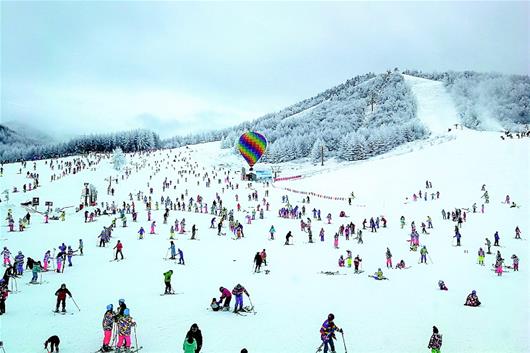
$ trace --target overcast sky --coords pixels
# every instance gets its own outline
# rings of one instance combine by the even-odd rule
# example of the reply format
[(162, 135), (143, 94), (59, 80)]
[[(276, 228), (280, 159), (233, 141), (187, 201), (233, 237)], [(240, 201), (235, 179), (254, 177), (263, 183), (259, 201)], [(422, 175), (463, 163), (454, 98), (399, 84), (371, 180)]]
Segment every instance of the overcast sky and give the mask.
[(358, 74), (383, 71), (396, 67), (427, 71), (460, 70), (492, 71), (523, 74), (529, 74), (529, 2), (409, 2), (271, 3), (81, 2), (9, 2), (1, 1), (1, 122), (16, 120), (58, 134), (73, 134), (146, 127), (157, 131), (164, 137), (228, 126), (272, 112), (318, 93)]

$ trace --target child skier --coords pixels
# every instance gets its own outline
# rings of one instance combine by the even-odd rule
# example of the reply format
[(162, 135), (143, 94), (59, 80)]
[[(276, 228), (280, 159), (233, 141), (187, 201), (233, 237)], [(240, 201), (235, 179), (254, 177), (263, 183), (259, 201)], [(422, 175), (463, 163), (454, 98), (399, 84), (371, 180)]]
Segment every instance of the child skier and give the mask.
[(62, 305), (62, 312), (66, 312), (65, 308), (66, 298), (67, 294), (70, 298), (72, 298), (72, 294), (70, 292), (66, 287), (66, 284), (63, 283), (59, 289), (54, 293), (57, 297), (56, 308), (55, 312), (59, 312), (59, 306)]
[(433, 326), (433, 335), (432, 333), (427, 349), (431, 349), (431, 353), (440, 353), (440, 349), (442, 345), (442, 336), (443, 335), (439, 334), (439, 331), (436, 326)]
[(131, 341), (130, 336), (131, 332), (131, 328), (137, 324), (134, 321), (130, 316), (130, 312), (128, 308), (124, 310), (123, 315), (119, 317), (117, 322), (118, 328), (118, 336), (117, 353), (122, 352), (121, 347), (125, 344), (125, 352), (129, 352), (131, 345)]
[(327, 353), (330, 348), (331, 352), (335, 352), (335, 349), (333, 339), (336, 339), (335, 335), (335, 331), (342, 332), (344, 331), (337, 327), (334, 322), (334, 316), (331, 312), (323, 323), (320, 329), (320, 333), (322, 342), (322, 346), (324, 347), (324, 353)]
[(232, 291), (232, 294), (235, 295), (236, 299), (236, 305), (235, 303), (234, 313), (236, 313), (239, 311), (243, 310), (243, 293), (247, 295), (250, 299), (250, 296), (248, 292), (244, 287), (239, 284), (237, 284)]
[(110, 346), (109, 346), (111, 339), (115, 313), (113, 311), (113, 306), (114, 305), (110, 304), (105, 308), (107, 309), (105, 313), (102, 321), (102, 325), (104, 333), (103, 345), (101, 349), (101, 351), (106, 352), (108, 352), (112, 350)]
[(171, 286), (171, 278), (173, 274), (173, 270), (169, 270), (163, 274), (164, 276), (165, 291), (164, 294), (170, 294), (174, 293)]

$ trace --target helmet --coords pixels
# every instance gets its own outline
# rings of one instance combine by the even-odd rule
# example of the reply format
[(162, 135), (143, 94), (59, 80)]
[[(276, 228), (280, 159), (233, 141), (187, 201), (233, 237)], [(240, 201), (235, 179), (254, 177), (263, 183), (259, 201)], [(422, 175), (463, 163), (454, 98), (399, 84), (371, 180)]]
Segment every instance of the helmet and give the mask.
[(123, 312), (123, 313), (125, 316), (129, 316), (130, 312), (128, 308), (126, 308)]
[(472, 294), (476, 294), (476, 290), (474, 290), (473, 289)]
[(334, 320), (334, 314), (330, 313), (329, 315), (328, 313), (328, 320)]
[(125, 302), (125, 300), (123, 299), (119, 299), (119, 304), (124, 304)]
[(223, 291), (224, 288), (221, 286), (220, 288), (219, 286), (219, 291)]
[(109, 311), (113, 310), (113, 306), (114, 305), (110, 304), (108, 305), (107, 305), (106, 309)]
[(19, 256), (21, 253), (22, 255), (22, 251), (18, 251)]

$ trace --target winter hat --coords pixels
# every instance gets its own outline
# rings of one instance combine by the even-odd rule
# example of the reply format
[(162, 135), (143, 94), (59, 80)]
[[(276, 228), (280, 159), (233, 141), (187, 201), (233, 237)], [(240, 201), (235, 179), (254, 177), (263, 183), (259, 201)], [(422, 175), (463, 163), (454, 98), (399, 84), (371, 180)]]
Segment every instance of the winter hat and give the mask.
[(474, 290), (473, 289), (472, 294), (476, 294), (476, 290)]
[(334, 320), (334, 314), (330, 313), (328, 316), (328, 320)]
[(124, 304), (125, 302), (125, 300), (123, 299), (119, 299), (119, 304)]
[(439, 331), (437, 327), (435, 326), (433, 326), (433, 333), (438, 333)]
[(106, 309), (109, 311), (113, 310), (113, 306), (114, 305), (110, 304), (108, 305), (107, 305)]
[(123, 312), (123, 313), (125, 316), (129, 316), (130, 312), (128, 308), (126, 308)]

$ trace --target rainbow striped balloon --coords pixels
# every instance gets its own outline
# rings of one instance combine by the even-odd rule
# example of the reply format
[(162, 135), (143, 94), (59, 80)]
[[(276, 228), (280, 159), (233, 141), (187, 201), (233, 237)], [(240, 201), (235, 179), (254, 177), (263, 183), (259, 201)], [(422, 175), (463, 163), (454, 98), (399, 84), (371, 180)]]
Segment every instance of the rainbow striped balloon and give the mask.
[(246, 132), (240, 136), (238, 146), (239, 151), (244, 158), (247, 162), (251, 170), (253, 166), (257, 163), (264, 153), (266, 149), (267, 145), (267, 141), (265, 137), (259, 133), (254, 131)]

